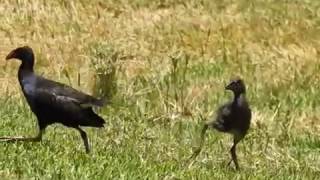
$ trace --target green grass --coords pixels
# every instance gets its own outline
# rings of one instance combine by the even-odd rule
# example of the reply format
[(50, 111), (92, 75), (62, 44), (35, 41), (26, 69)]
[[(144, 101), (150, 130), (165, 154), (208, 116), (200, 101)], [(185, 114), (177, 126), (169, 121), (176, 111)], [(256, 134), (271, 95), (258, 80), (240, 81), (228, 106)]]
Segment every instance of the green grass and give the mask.
[[(1, 49), (0, 54), (0, 81), (1, 85), (0, 96), (0, 136), (26, 135), (31, 137), (37, 133), (36, 120), (22, 96), (17, 80), (17, 62), (5, 62), (4, 57), (15, 47), (28, 44), (36, 53), (36, 72), (46, 77), (65, 83), (90, 94), (108, 97), (113, 103), (97, 111), (108, 121), (104, 129), (86, 128), (92, 147), (91, 154), (85, 154), (81, 138), (77, 131), (59, 125), (49, 126), (41, 143), (0, 143), (0, 179), (207, 179), (318, 179), (320, 172), (320, 100), (320, 64), (319, 57), (320, 43), (318, 1), (256, 0), (230, 0), (226, 1), (210, 0), (168, 0), (158, 1), (140, 0), (128, 1), (100, 0), (16, 1), (0, 0), (0, 22)], [(229, 151), (232, 141), (231, 136), (212, 131), (208, 132), (204, 149), (194, 162), (190, 163), (188, 159), (197, 145), (202, 122), (201, 115), (209, 119), (214, 118), (216, 108), (231, 98), (231, 93), (224, 92), (224, 86), (232, 76), (241, 76), (246, 82), (248, 89), (247, 95), (253, 111), (251, 128), (246, 138), (237, 146), (241, 171), (226, 167), (230, 158)]]

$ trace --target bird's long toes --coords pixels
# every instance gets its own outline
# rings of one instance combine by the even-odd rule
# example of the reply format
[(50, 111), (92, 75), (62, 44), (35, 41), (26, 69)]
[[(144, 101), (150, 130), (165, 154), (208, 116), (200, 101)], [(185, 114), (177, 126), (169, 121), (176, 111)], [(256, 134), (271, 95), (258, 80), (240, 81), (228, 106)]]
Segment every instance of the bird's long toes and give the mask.
[(201, 148), (199, 148), (195, 150), (191, 156), (190, 159), (193, 159), (197, 157), (200, 153), (201, 152)]
[(14, 137), (0, 137), (0, 142), (14, 142), (20, 139), (21, 139), (25, 138), (21, 136), (18, 136)]
[(1, 137), (0, 142), (16, 142), (17, 140), (13, 138), (2, 138)]
[[(226, 168), (227, 166), (227, 168), (231, 168), (231, 164), (233, 160), (231, 159), (227, 164)], [(235, 164), (235, 170), (240, 170), (240, 169), (239, 165)]]
[(7, 140), (18, 139), (25, 138), (22, 136), (11, 137), (3, 136), (5, 137), (0, 137), (0, 140)]

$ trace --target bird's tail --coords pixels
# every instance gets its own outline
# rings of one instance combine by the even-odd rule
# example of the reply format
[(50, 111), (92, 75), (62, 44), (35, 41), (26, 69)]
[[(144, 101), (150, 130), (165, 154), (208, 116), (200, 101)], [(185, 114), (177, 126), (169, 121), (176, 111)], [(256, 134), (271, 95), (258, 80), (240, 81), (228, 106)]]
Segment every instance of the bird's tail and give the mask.
[(105, 105), (106, 100), (103, 98), (99, 99), (97, 99), (94, 101), (94, 105), (101, 107)]
[(115, 104), (115, 102), (111, 101), (112, 100), (105, 98), (107, 97), (103, 97), (99, 99), (97, 99), (94, 101), (94, 105), (101, 107), (105, 105)]
[(81, 102), (80, 107), (85, 109), (88, 108), (95, 106), (102, 107), (104, 106), (105, 102), (105, 101), (106, 100), (102, 99), (91, 98), (88, 102), (82, 103)]
[(86, 125), (84, 126), (99, 127), (104, 127), (105, 121), (104, 119), (95, 113), (92, 109), (93, 108), (87, 108), (86, 111), (86, 115), (87, 115), (86, 119), (88, 119)]

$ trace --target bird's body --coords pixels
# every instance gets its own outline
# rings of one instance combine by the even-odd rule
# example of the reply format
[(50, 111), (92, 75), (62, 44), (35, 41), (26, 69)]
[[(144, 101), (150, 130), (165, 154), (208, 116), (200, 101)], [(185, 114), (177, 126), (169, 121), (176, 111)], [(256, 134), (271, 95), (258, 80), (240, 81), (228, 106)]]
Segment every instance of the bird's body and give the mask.
[(230, 151), (232, 159), (228, 164), (229, 164), (233, 161), (237, 169), (239, 169), (236, 153), (236, 146), (240, 140), (244, 138), (250, 126), (251, 116), (251, 110), (245, 96), (246, 89), (244, 84), (241, 79), (236, 79), (231, 82), (225, 89), (233, 91), (234, 97), (232, 101), (225, 104), (219, 107), (216, 113), (216, 117), (212, 120), (206, 123), (203, 128), (201, 133), (200, 146), (193, 154), (192, 158), (196, 157), (200, 152), (203, 145), (205, 132), (209, 127), (215, 129), (220, 132), (228, 133), (232, 134), (234, 138), (233, 145)]
[(246, 134), (248, 129), (249, 129), (251, 117), (251, 111), (244, 95), (239, 95), (239, 97), (235, 97), (233, 101), (225, 104), (218, 108), (217, 112), (217, 116), (215, 120), (211, 123), (212, 128), (213, 128), (221, 132), (226, 132), (228, 133), (241, 135), (242, 134)]
[[(23, 93), (31, 109), (39, 120), (39, 124), (41, 127), (49, 125), (55, 123), (61, 123), (66, 126), (71, 127), (84, 126), (99, 127), (103, 127), (104, 120), (94, 113), (91, 106), (103, 106), (101, 101), (90, 96), (82, 93), (70, 87), (63, 84), (46, 79), (29, 72), (22, 72), (23, 74), (19, 80)], [(20, 75), (21, 70), (19, 70)]]
[[(40, 131), (37, 137), (31, 140), (41, 140), (42, 134), (47, 126), (56, 123), (60, 123), (66, 126), (77, 129), (80, 133), (84, 141), (87, 153), (90, 151), (86, 134), (79, 126), (99, 127), (103, 127), (105, 120), (93, 112), (92, 107), (95, 106), (103, 106), (103, 101), (81, 92), (61, 83), (46, 79), (35, 74), (33, 70), (34, 58), (31, 48), (27, 47), (21, 47), (11, 52), (7, 57), (7, 59), (16, 58), (21, 60), (22, 62), (19, 68), (18, 74), (18, 78), (22, 91), (33, 113), (36, 115)], [(14, 140), (19, 140), (15, 138)]]

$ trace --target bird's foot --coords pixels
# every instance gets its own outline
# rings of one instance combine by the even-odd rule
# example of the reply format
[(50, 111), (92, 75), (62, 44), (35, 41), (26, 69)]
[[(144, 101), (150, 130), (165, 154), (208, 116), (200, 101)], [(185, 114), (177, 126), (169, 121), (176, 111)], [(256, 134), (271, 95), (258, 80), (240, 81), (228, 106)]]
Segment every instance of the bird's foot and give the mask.
[(191, 157), (189, 158), (190, 160), (195, 158), (199, 155), (201, 151), (201, 147), (200, 147), (196, 149), (195, 149)]
[[(231, 164), (233, 160), (230, 160), (227, 165), (228, 168), (231, 168)], [(240, 170), (239, 166), (236, 164), (235, 167), (236, 170)]]
[(38, 137), (29, 137), (17, 136), (15, 137), (0, 137), (0, 142), (9, 142), (24, 141), (37, 142), (41, 140), (41, 137), (37, 136)]
[(88, 148), (86, 148), (86, 153), (89, 154), (90, 153), (90, 149)]
[(227, 165), (227, 167), (230, 167), (232, 162), (232, 160), (230, 160)]
[(15, 140), (25, 138), (21, 136), (13, 137), (8, 137), (4, 136), (6, 137), (0, 137), (0, 141), (5, 142), (10, 141), (14, 141)]

